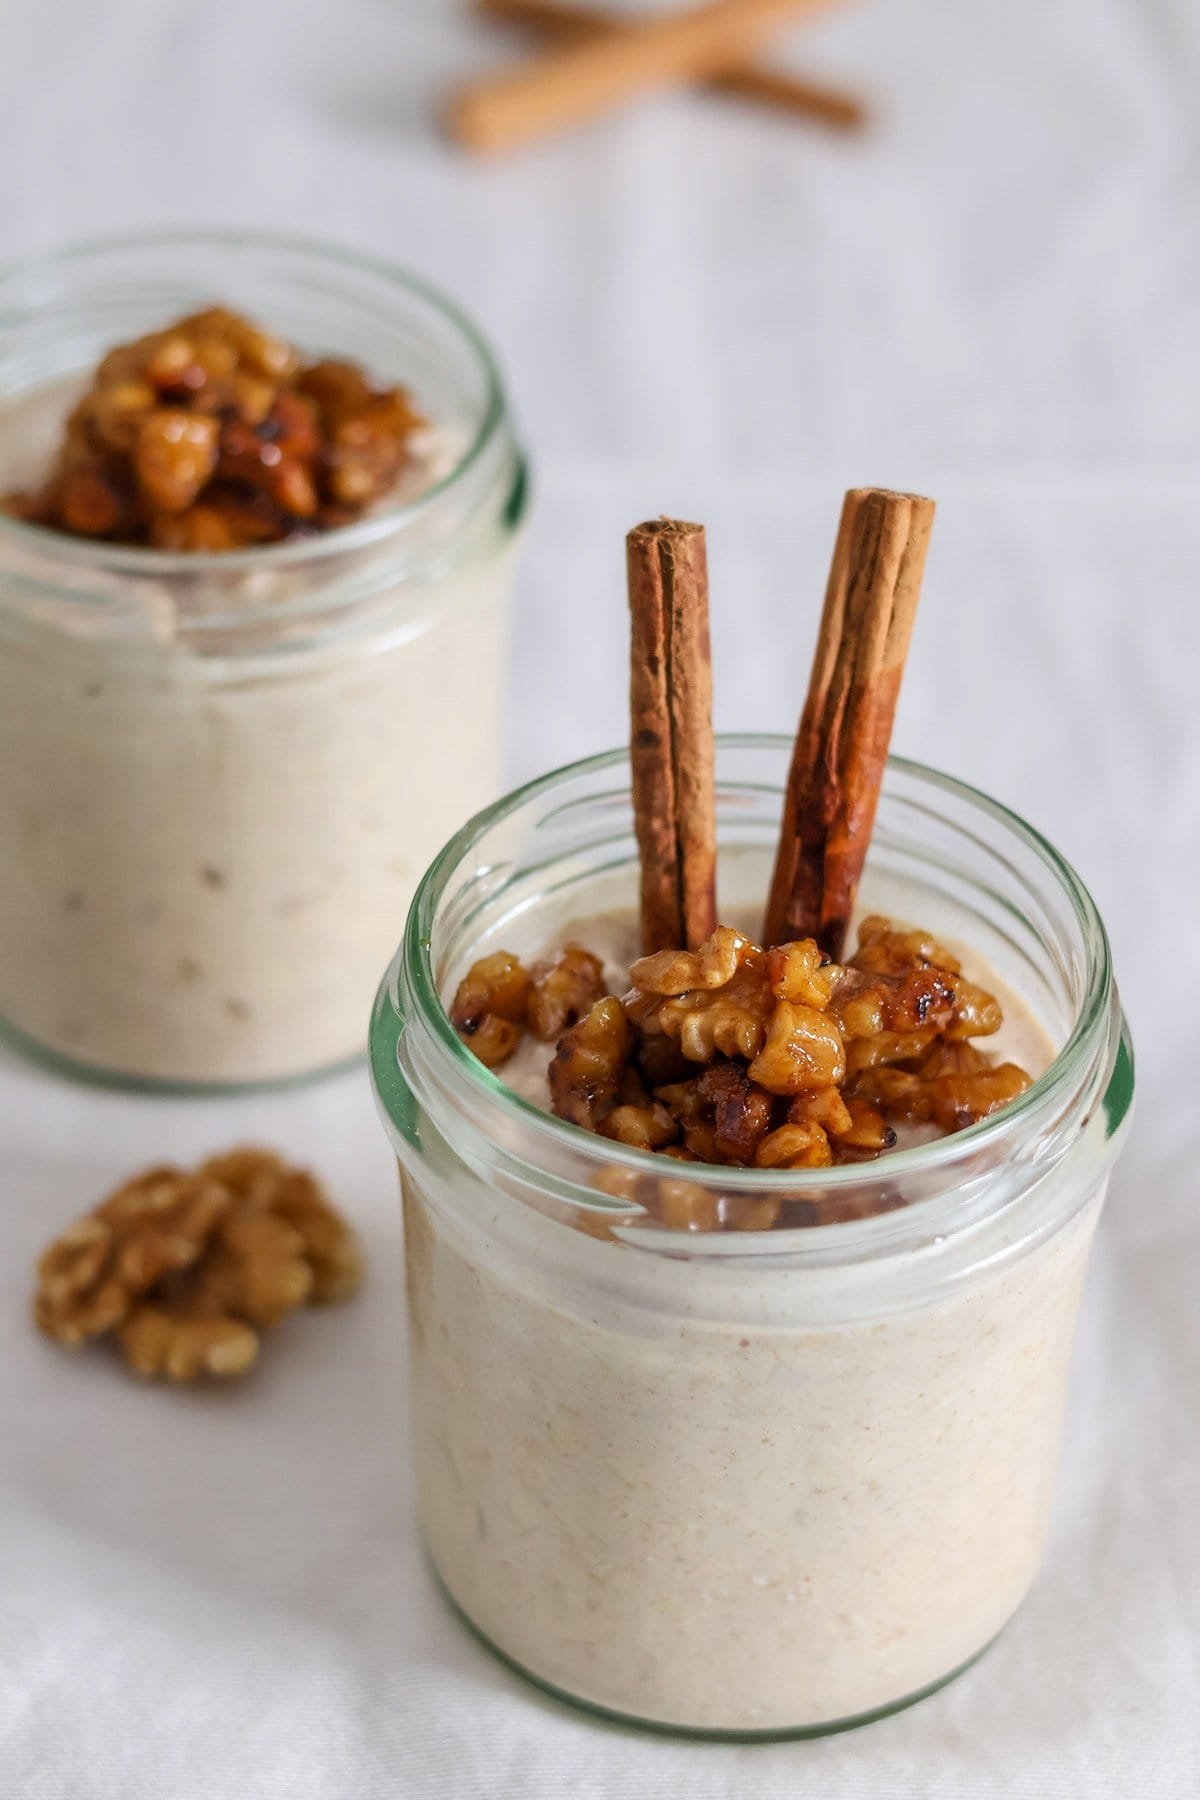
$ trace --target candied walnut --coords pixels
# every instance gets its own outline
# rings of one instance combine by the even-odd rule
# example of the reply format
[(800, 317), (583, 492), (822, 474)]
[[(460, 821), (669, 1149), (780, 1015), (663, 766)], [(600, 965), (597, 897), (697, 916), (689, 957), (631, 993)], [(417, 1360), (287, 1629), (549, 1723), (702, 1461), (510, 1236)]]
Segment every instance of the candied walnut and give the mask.
[(853, 1121), (847, 1102), (837, 1087), (832, 1085), (810, 1090), (798, 1095), (790, 1102), (787, 1112), (787, 1122), (796, 1124), (815, 1123), (830, 1137), (839, 1138), (852, 1129)]
[(424, 424), (401, 388), (374, 389), (364, 374), (349, 364), (316, 363), (306, 370), (295, 349), (224, 307), (211, 307), (109, 352), (96, 367), (90, 387), (70, 411), (52, 474), (36, 493), (8, 495), (0, 504), (18, 516), (44, 527), (178, 551), (217, 553), (350, 524), (386, 492), (410, 457), (413, 434)]
[(583, 1127), (596, 1130), (616, 1107), (628, 1063), (632, 1036), (621, 1002), (611, 996), (597, 1002), (581, 1020), (567, 1031), (559, 1041), (549, 1067), (549, 1089), (555, 1114)]
[(743, 963), (724, 986), (711, 990), (693, 989), (677, 996), (664, 997), (635, 990), (626, 1002), (629, 1015), (647, 1037), (658, 1033), (674, 1040), (689, 1063), (708, 1063), (716, 1056), (753, 1058), (762, 1046), (775, 1002), (760, 963)]
[(697, 1078), (693, 1075), (690, 1079), (661, 1086), (656, 1091), (656, 1099), (665, 1106), (682, 1130), (684, 1147), (689, 1155), (697, 1160), (713, 1162), (717, 1160), (713, 1139), (714, 1133), (711, 1114), (707, 1116), (696, 1092)]
[(524, 1018), (528, 1029), (541, 1040), (553, 1043), (569, 1027), (577, 1023), (607, 991), (603, 966), (599, 959), (578, 944), (567, 944), (555, 962), (537, 965), (532, 974), (532, 985), (525, 1004)]
[(384, 396), (369, 402), (354, 416), (341, 418), (332, 428), (331, 440), (324, 453), (325, 483), (330, 497), (336, 504), (364, 509), (383, 494), (393, 483), (406, 458), (404, 437), (416, 422), (414, 415), (398, 432), (395, 414)]
[(596, 1171), (590, 1179), (589, 1185), (597, 1191), (610, 1197), (633, 1203), (638, 1201), (641, 1176), (638, 1172), (616, 1165), (608, 1165)]
[(525, 1010), (532, 988), (531, 977), (518, 958), (510, 952), (500, 950), (475, 962), (458, 985), (450, 1010), (450, 1018), (458, 1035), (488, 1067), (497, 1067), (511, 1055), (520, 1041)]
[(780, 1000), (773, 1011), (763, 1046), (750, 1065), (749, 1076), (770, 1092), (777, 1094), (795, 1094), (807, 1089), (836, 1085), (844, 1079), (846, 1072), (846, 1051), (837, 1022), (813, 1006)]
[(968, 1074), (946, 1074), (936, 1077), (924, 1084), (930, 1097), (931, 1117), (944, 1132), (954, 1132), (989, 1116), (1012, 1102), (1031, 1085), (1031, 1078), (1023, 1069), (1011, 1062)]
[(220, 481), (257, 486), (278, 508), (299, 518), (310, 518), (318, 511), (318, 494), (312, 469), (306, 465), (316, 452), (310, 435), (312, 421), (302, 401), (295, 402), (299, 411), (291, 416), (291, 427), (298, 431), (297, 443), (290, 443), (288, 417), (281, 419), (278, 401), (258, 423), (236, 415), (220, 427), (219, 450), (213, 467)]
[[(278, 415), (279, 409), (295, 398), (285, 391), (278, 394), (272, 384), (264, 379), (243, 373), (232, 373), (222, 380), (209, 384), (211, 390), (205, 393), (204, 405), (217, 402), (235, 418), (252, 426), (260, 426), (273, 411)], [(306, 407), (305, 412), (311, 443), (308, 449), (301, 451), (289, 444), (289, 452), (295, 454), (315, 454), (320, 444), (311, 412)]]
[(845, 968), (827, 1010), (837, 1022), (847, 1047), (856, 1040), (873, 1038), (886, 1028), (886, 995), (881, 984), (853, 968)]
[(149, 525), (150, 541), (158, 548), (174, 551), (219, 552), (234, 548), (238, 541), (232, 520), (216, 505), (197, 504), (179, 513), (155, 518)]
[(820, 1125), (808, 1121), (784, 1124), (764, 1137), (758, 1146), (755, 1156), (756, 1166), (763, 1168), (813, 1168), (830, 1166), (834, 1160), (828, 1137)]
[(739, 1064), (725, 1063), (710, 1068), (697, 1081), (695, 1091), (697, 1100), (712, 1125), (712, 1144), (719, 1161), (732, 1163), (749, 1163), (757, 1146), (770, 1127), (772, 1108), (771, 1096), (751, 1079)]
[(195, 377), (204, 373), (197, 364), (197, 354), (191, 338), (178, 331), (171, 331), (148, 343), (142, 368), (148, 380), (159, 393), (184, 391), (203, 383)]
[(743, 1064), (732, 1062), (716, 1063), (695, 1080), (660, 1088), (657, 1098), (670, 1109), (682, 1128), (685, 1147), (704, 1160), (717, 1163), (746, 1165), (753, 1160), (756, 1146), (771, 1126), (772, 1097), (748, 1078)]
[(120, 1324), (138, 1299), (168, 1275), (198, 1262), (215, 1228), (228, 1212), (231, 1196), (218, 1182), (164, 1165), (143, 1172), (127, 1182), (47, 1248), (39, 1263), (34, 1318), (44, 1332), (73, 1347)]
[(862, 1097), (843, 1093), (834, 1086), (796, 1096), (788, 1108), (787, 1121), (793, 1124), (817, 1124), (833, 1146), (834, 1161), (862, 1160), (895, 1146), (896, 1134), (879, 1110)]
[(682, 996), (692, 989), (710, 991), (728, 985), (744, 962), (753, 958), (761, 962), (762, 952), (741, 934), (729, 927), (718, 927), (696, 952), (664, 950), (638, 959), (631, 967), (630, 978), (633, 987), (643, 993), (664, 996)]
[(850, 1095), (844, 1100), (850, 1121), (848, 1127), (835, 1135), (839, 1153), (851, 1151), (876, 1155), (895, 1146), (897, 1139), (897, 1133), (887, 1122), (882, 1113), (862, 1096)]
[(965, 1039), (938, 1043), (920, 1063), (917, 1071), (922, 1080), (927, 1082), (941, 1076), (950, 1075), (954, 1076), (976, 1074), (990, 1067), (987, 1055)]
[(95, 449), (127, 455), (134, 449), (142, 419), (156, 404), (154, 388), (144, 381), (130, 380), (97, 389), (84, 396), (74, 409), (68, 420), (68, 432), (79, 430)]
[[(224, 483), (214, 480), (205, 490), (204, 505), (220, 517), (228, 534), (232, 548), (243, 549), (277, 540), (283, 534), (282, 513), (265, 492), (254, 492), (237, 484)], [(170, 515), (152, 520), (149, 529), (152, 537), (167, 524)]]
[(848, 1048), (846, 1054), (848, 1071), (852, 1077), (878, 1067), (916, 1061), (930, 1049), (937, 1039), (938, 1027), (931, 1025), (914, 1031), (904, 1032), (881, 1031), (871, 1038), (855, 1040)]
[(653, 1186), (653, 1196), (650, 1210), (654, 1221), (671, 1229), (693, 1231), (713, 1231), (721, 1224), (719, 1198), (699, 1183), (677, 1178), (660, 1178)]
[(825, 961), (814, 939), (806, 939), (775, 947), (766, 953), (766, 978), (775, 996), (779, 999), (824, 1010), (828, 1005), (843, 973), (841, 966)]
[(884, 1008), (885, 1030), (899, 1034), (930, 1028), (942, 1029), (949, 1025), (955, 1016), (958, 979), (933, 965), (921, 965), (889, 983), (884, 992)]
[(725, 1198), (721, 1206), (721, 1223), (725, 1229), (742, 1232), (771, 1230), (779, 1223), (783, 1210), (782, 1202), (769, 1197), (732, 1195)]
[(228, 308), (218, 305), (205, 308), (180, 320), (175, 330), (211, 341), (228, 343), (236, 354), (237, 362), (254, 372), (275, 381), (282, 381), (293, 374), (299, 363), (298, 355), (289, 345)]
[(679, 1137), (679, 1126), (667, 1107), (657, 1100), (644, 1104), (620, 1103), (611, 1111), (601, 1126), (602, 1134), (627, 1146), (647, 1150), (661, 1150)]
[(350, 1297), (360, 1287), (364, 1268), (357, 1235), (331, 1203), (324, 1188), (308, 1171), (290, 1166), (271, 1151), (247, 1147), (207, 1160), (199, 1172), (221, 1182), (240, 1202), (278, 1217), (298, 1233), (312, 1277), (308, 1301), (319, 1304), (339, 1302)]
[(684, 1055), (676, 1040), (660, 1035), (645, 1033), (635, 1026), (633, 1055), (638, 1073), (647, 1088), (653, 1090), (670, 1083), (676, 1083), (694, 1075), (695, 1070)]
[(855, 967), (877, 973), (903, 975), (916, 963), (927, 963), (953, 974), (960, 973), (961, 964), (929, 934), (918, 930), (904, 932), (896, 930), (887, 918), (872, 914), (860, 924), (858, 947), (850, 960)]
[(954, 1017), (946, 1028), (946, 1036), (951, 1042), (995, 1033), (1003, 1023), (1002, 1009), (994, 997), (960, 975), (954, 979)]
[(163, 1377), (178, 1383), (190, 1383), (202, 1377), (229, 1378), (246, 1374), (258, 1357), (259, 1335), (251, 1326), (229, 1317), (184, 1317), (149, 1303), (139, 1307), (118, 1330), (118, 1340), (128, 1365), (139, 1375), (148, 1378)]
[(882, 1064), (854, 1078), (854, 1094), (878, 1109), (887, 1117), (913, 1123), (927, 1123), (932, 1117), (932, 1100), (926, 1085), (916, 1073)]
[(517, 1023), (490, 1014), (484, 1016), (470, 1034), (460, 1029), (458, 1034), (469, 1046), (477, 1058), (488, 1068), (498, 1068), (511, 1057), (521, 1040), (521, 1027)]
[(296, 381), (299, 391), (313, 401), (325, 421), (335, 422), (364, 406), (370, 397), (371, 390), (361, 369), (353, 363), (336, 359), (322, 359), (300, 372)]
[(158, 408), (145, 415), (139, 423), (133, 453), (133, 465), (141, 491), (155, 509), (171, 514), (182, 512), (192, 505), (217, 465), (217, 421), (176, 408)]
[(83, 464), (65, 470), (57, 487), (55, 505), (64, 527), (75, 534), (87, 536), (111, 536), (119, 530), (129, 515), (129, 498), (121, 487), (99, 464)]

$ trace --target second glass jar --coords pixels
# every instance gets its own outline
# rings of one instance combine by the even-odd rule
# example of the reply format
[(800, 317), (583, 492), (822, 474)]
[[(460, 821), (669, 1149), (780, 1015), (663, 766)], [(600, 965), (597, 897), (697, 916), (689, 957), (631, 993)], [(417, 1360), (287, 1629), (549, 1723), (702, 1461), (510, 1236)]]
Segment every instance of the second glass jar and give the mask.
[(339, 1063), (359, 1052), (369, 997), (422, 869), (454, 823), (480, 806), (498, 786), (508, 593), (526, 478), (491, 355), (472, 327), (443, 300), (402, 274), (319, 247), (260, 238), (180, 237), (94, 245), (0, 279), (0, 488), (20, 487), (54, 440), (71, 391), (107, 349), (219, 298), (314, 354), (353, 357), (374, 379), (406, 385), (439, 434), (441, 465), (415, 496), (324, 537), (219, 555), (175, 554), (59, 536), (0, 517), (0, 1017), (21, 1036), (79, 1069), (135, 1082), (208, 1085), (280, 1080)]

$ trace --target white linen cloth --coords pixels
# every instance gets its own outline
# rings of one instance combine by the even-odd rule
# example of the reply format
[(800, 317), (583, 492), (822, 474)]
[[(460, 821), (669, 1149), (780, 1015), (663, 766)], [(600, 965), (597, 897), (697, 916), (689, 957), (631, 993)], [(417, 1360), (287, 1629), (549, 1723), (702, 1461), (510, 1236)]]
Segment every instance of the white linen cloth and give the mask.
[[(0, 74), (3, 247), (26, 254), (84, 233), (156, 223), (259, 223), (331, 236), (419, 268), (470, 303), (500, 347), (536, 467), (536, 508), (518, 593), (510, 778), (620, 740), (624, 730), (623, 531), (642, 516), (674, 510), (710, 526), (719, 724), (793, 727), (842, 488), (875, 481), (934, 493), (940, 508), (896, 746), (972, 779), (1027, 815), (1080, 866), (1107, 918), (1140, 1059), (1138, 1124), (1114, 1184), (1086, 1299), (1053, 1537), (1044, 1574), (1016, 1624), (968, 1676), (914, 1710), (841, 1739), (765, 1747), (700, 1746), (614, 1729), (544, 1699), (480, 1649), (438, 1599), (417, 1547), (406, 1471), (401, 1249), (393, 1168), (360, 1071), (292, 1094), (191, 1102), (133, 1098), (66, 1083), (8, 1056), (0, 1063), (0, 1798), (6, 1800), (918, 1800), (1193, 1800), (1200, 1791), (1200, 1213), (1196, 1188), (1200, 839), (1197, 295), (1200, 290), (1200, 14), (1189, 0), (1023, 0), (986, 8), (939, 0), (869, 0), (796, 37), (795, 62), (872, 91), (879, 119), (863, 140), (843, 140), (714, 99), (680, 96), (497, 166), (472, 166), (435, 139), (427, 118), (438, 85), (504, 49), (445, 0), (246, 0), (234, 7), (175, 0), (8, 0)], [(127, 1170), (251, 1137), (276, 1143), (321, 1168), (366, 1236), (371, 1280), (359, 1304), (288, 1324), (245, 1389), (207, 1394), (139, 1389), (101, 1351), (72, 1361), (33, 1335), (26, 1314), (31, 1266), (41, 1243)]]

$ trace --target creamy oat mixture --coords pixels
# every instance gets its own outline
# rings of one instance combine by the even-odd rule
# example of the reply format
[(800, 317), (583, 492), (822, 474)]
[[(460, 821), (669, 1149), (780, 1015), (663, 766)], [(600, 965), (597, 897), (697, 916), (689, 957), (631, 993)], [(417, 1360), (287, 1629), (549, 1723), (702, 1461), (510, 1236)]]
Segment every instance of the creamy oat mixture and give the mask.
[[(407, 579), (326, 626), (290, 613), (272, 621), (268, 602), (291, 598), (289, 574), (230, 576), (218, 596), (231, 625), (205, 628), (203, 596), (181, 586), (90, 571), (76, 559), (76, 581), (104, 601), (64, 606), (45, 584), (60, 576), (15, 528), (0, 570), (0, 1016), (39, 1044), (76, 1062), (130, 1077), (200, 1082), (278, 1079), (337, 1062), (360, 1051), (377, 975), (397, 941), (416, 880), (450, 832), (493, 794), (498, 777), (509, 535), (497, 521), (467, 545), (425, 545), (429, 577)], [(0, 486), (36, 438), (29, 405), (0, 419)], [(444, 451), (432, 449), (425, 479), (434, 480)], [(39, 402), (61, 419), (61, 390)], [(347, 558), (341, 579), (364, 572)]]
[[(415, 1441), (422, 1527), (449, 1592), (489, 1640), (541, 1680), (618, 1713), (681, 1726), (756, 1732), (825, 1724), (888, 1706), (949, 1675), (982, 1648), (1013, 1614), (1035, 1571), (1046, 1526), (1078, 1297), (1101, 1190), (1055, 1236), (989, 1275), (972, 1273), (935, 1301), (928, 1265), (937, 1245), (907, 1251), (902, 1265), (777, 1267), (753, 1238), (725, 1239), (721, 1258), (687, 1259), (695, 1240), (672, 1234), (668, 1255), (570, 1232), (460, 1172), (445, 1185), (430, 1165), (404, 1175), (414, 1370)], [(968, 955), (965, 969), (1000, 995), (1008, 1018), (1000, 1048), (1038, 1073), (1052, 1054), (1048, 1036), (1003, 983)], [(610, 957), (618, 981), (629, 967), (630, 926), (613, 920), (566, 925), (547, 948), (575, 936)], [(502, 1073), (543, 1104), (546, 1045), (534, 1045)]]

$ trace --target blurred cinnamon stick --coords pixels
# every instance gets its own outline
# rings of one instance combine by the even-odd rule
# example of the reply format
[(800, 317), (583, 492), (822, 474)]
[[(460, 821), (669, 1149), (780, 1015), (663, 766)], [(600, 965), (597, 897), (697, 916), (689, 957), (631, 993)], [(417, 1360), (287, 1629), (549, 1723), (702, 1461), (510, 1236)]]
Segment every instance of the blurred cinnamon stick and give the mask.
[(835, 961), (841, 957), (873, 826), (934, 514), (934, 502), (921, 496), (868, 488), (849, 491), (845, 496), (806, 701), (795, 744), (764, 931), (768, 946), (813, 936)]
[(711, 664), (705, 536), (701, 526), (661, 518), (636, 527), (627, 536), (628, 589), (631, 618), (631, 761), (635, 820), (641, 863), (641, 926), (643, 955), (667, 948), (697, 948), (716, 927), (716, 866)]
[[(866, 122), (867, 108), (856, 94), (791, 73), (738, 62), (707, 78), (704, 85), (715, 92), (781, 110), (840, 129), (856, 130)], [(567, 0), (475, 0), (475, 11), (490, 20), (540, 32), (548, 38), (562, 42), (581, 41), (623, 28), (628, 16), (588, 5), (578, 6)]]
[(443, 116), (450, 135), (466, 147), (483, 152), (500, 152), (599, 116), (647, 91), (709, 79), (730, 65), (750, 58), (790, 23), (830, 7), (836, 0), (708, 0), (707, 4), (629, 22), (598, 36), (548, 49), (511, 72), (469, 84), (450, 96)]

